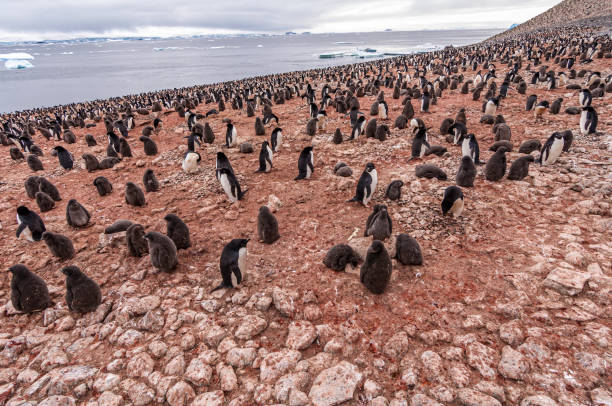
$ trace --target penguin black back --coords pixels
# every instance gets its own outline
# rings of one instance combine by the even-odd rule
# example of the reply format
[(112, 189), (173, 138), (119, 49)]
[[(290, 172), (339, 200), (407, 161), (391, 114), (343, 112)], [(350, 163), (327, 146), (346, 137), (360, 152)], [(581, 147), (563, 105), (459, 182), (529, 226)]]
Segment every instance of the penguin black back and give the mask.
[(49, 292), (45, 281), (39, 276), (30, 271), (25, 265), (19, 264), (10, 267), (9, 270), (12, 274), (11, 281), (11, 301), (14, 308), (20, 312), (29, 313), (43, 310), (54, 305), (50, 298)]
[(392, 264), (391, 259), (383, 243), (378, 240), (374, 240), (368, 249), (364, 263), (361, 267), (360, 274), (360, 280), (371, 293), (378, 294), (382, 294), (385, 290), (390, 279), (392, 271)]

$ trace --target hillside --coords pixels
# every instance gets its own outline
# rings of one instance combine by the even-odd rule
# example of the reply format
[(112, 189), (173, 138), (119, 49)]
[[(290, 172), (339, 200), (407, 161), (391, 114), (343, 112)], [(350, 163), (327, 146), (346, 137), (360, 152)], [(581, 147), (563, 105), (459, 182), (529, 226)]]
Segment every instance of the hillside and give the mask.
[(488, 40), (498, 40), (508, 38), (518, 34), (554, 27), (576, 25), (602, 27), (603, 26), (608, 27), (612, 26), (612, 0), (564, 0), (555, 6), (525, 22), (513, 28), (496, 35)]

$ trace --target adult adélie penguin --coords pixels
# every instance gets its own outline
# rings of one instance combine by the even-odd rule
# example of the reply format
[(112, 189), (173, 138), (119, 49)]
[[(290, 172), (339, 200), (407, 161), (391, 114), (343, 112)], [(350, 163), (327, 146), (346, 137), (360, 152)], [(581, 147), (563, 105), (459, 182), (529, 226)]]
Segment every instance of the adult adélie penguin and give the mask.
[(542, 165), (550, 165), (554, 163), (560, 155), (562, 151), (564, 146), (564, 142), (563, 135), (558, 132), (554, 132), (547, 140), (543, 146), (540, 152), (540, 156), (537, 161)]
[(214, 288), (211, 293), (217, 290), (225, 288), (237, 288), (242, 282), (246, 272), (247, 250), (247, 245), (250, 239), (234, 239), (226, 245), (222, 251), (220, 261), (220, 270), (222, 278), (221, 284)]
[(367, 207), (375, 192), (378, 181), (378, 176), (377, 171), (374, 164), (370, 162), (366, 164), (365, 168), (360, 177), (357, 185), (355, 195), (352, 199), (348, 200), (348, 202), (359, 202)]
[(475, 165), (479, 165), (483, 163), (479, 159), (479, 146), (476, 138), (474, 134), (470, 133), (462, 137), (462, 143), (461, 141), (462, 149), (462, 156), (468, 156), (471, 158)]

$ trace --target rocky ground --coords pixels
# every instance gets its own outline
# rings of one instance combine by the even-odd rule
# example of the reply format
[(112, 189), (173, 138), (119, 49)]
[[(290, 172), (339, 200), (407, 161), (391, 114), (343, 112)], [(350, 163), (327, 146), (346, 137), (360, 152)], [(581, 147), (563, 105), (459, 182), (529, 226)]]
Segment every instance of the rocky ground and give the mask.
[[(550, 100), (563, 97), (562, 113), (536, 122), (532, 112), (524, 111), (525, 96), (512, 91), (499, 108), (511, 128), (514, 151), (508, 154), (509, 164), (518, 157), (518, 146), (526, 139), (546, 140), (553, 131), (573, 130), (575, 143), (552, 167), (532, 165), (525, 181), (487, 182), (480, 170), (473, 188), (464, 188), (466, 207), (460, 219), (444, 218), (439, 207), (444, 188), (453, 184), (462, 152), (437, 133), (441, 121), (466, 106), (469, 131), (476, 133), (484, 161), (494, 140), (490, 125), (480, 124), (481, 102), (448, 90), (428, 114), (417, 113), (431, 128), (430, 143), (447, 146), (448, 154), (410, 162), (411, 131), (392, 129), (389, 140), (362, 139), (335, 146), (329, 139), (338, 126), (346, 138), (351, 130), (347, 119), (331, 111), (326, 130), (311, 138), (304, 134), (309, 109), (299, 98), (274, 107), (286, 137), (270, 174), (256, 174), (260, 138), (254, 135), (254, 119), (230, 109), (209, 120), (217, 137), (214, 144), (203, 146), (200, 172), (188, 176), (180, 168), (188, 129), (176, 113), (163, 116), (165, 130), (153, 137), (161, 151), (157, 157), (145, 157), (138, 135), (149, 117), (141, 116), (129, 139), (134, 156), (107, 170), (90, 173), (80, 167), (85, 151), (103, 157), (106, 144), (104, 125), (77, 131), (78, 143), (66, 146), (79, 164), (67, 173), (49, 153), (55, 142), (36, 137), (45, 152), (43, 174), (57, 186), (63, 199), (52, 211), (41, 214), (49, 230), (70, 236), (78, 252), (75, 259), (61, 262), (51, 256), (45, 244), (15, 239), (15, 208), (22, 204), (39, 211), (25, 193), (23, 181), (32, 174), (25, 162), (11, 161), (6, 147), (1, 155), (0, 218), (3, 244), (0, 269), (22, 262), (46, 280), (56, 305), (38, 314), (17, 314), (10, 303), (9, 274), (0, 279), (0, 404), (13, 405), (265, 405), (442, 405), (612, 405), (612, 333), (611, 329), (612, 249), (611, 95), (593, 101), (600, 120), (598, 136), (579, 136), (577, 116), (563, 113), (566, 107), (578, 105), (577, 91), (529, 86), (528, 92)], [(424, 252), (424, 266), (406, 267), (394, 262), (393, 277), (385, 294), (374, 296), (359, 283), (358, 268), (340, 274), (324, 267), (321, 260), (333, 244), (348, 242), (363, 254), (372, 240), (361, 236), (370, 208), (348, 203), (362, 169), (369, 160), (377, 166), (380, 179), (374, 202), (388, 205), (395, 234), (405, 232), (417, 238)], [(107, 236), (102, 231), (117, 219), (129, 219), (164, 233), (164, 214), (177, 213), (190, 227), (193, 247), (179, 253), (179, 266), (173, 274), (157, 273), (147, 257), (129, 257), (123, 235)], [(64, 301), (64, 278), (59, 268), (74, 263), (101, 285), (104, 301), (96, 312), (83, 315), (69, 312)], [(221, 250), (230, 239), (250, 237), (247, 279), (241, 289), (207, 293), (220, 282), (218, 263)], [(226, 151), (247, 194), (241, 203), (230, 206), (214, 175), (215, 151)], [(152, 168), (163, 185), (159, 192), (146, 194), (147, 205), (140, 209), (126, 205), (123, 192), (127, 180), (140, 184), (145, 169)], [(271, 205), (279, 222), (281, 238), (271, 246), (256, 241), (256, 217), (260, 205)], [(74, 197), (93, 214), (90, 227), (74, 230), (65, 223), (65, 204)], [(225, 117), (235, 121), (240, 141), (253, 142), (256, 152), (248, 155), (223, 148)], [(311, 180), (295, 181), (299, 151), (311, 142), (314, 146), (315, 171)], [(448, 181), (416, 179), (413, 168), (424, 161), (440, 166), (450, 175)], [(401, 201), (385, 200), (385, 187), (396, 178), (405, 181)], [(114, 186), (113, 194), (100, 198), (91, 183), (96, 176), (106, 176)], [(385, 89), (392, 124), (403, 106)], [(336, 177), (332, 168), (340, 160), (352, 167), (352, 177)], [(610, 74), (610, 61), (599, 59), (583, 68)], [(100, 146), (87, 148), (82, 135), (93, 133)], [(365, 113), (376, 96), (360, 98)], [(199, 112), (215, 107), (200, 105)]]
[(519, 34), (528, 33), (534, 30), (548, 29), (552, 27), (566, 27), (570, 25), (581, 27), (591, 26), (596, 27), (602, 27), (604, 33), (609, 31), (612, 24), (612, 1), (608, 0), (564, 0), (553, 7), (531, 19), (511, 29), (496, 35), (491, 38), (493, 40), (498, 40), (510, 38)]

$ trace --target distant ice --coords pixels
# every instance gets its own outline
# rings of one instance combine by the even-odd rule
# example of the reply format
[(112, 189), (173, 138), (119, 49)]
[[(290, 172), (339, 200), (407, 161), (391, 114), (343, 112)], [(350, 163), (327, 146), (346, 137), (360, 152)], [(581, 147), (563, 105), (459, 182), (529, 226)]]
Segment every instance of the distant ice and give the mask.
[(12, 53), (0, 54), (0, 61), (5, 61), (4, 65), (6, 69), (10, 70), (21, 69), (33, 68), (35, 66), (29, 61), (34, 59), (34, 56), (30, 55), (31, 54), (20, 52), (22, 53)]
[(256, 46), (259, 48), (263, 48), (263, 46), (264, 45), (260, 44)]
[(27, 53), (23, 53), (22, 52), (18, 53), (12, 53), (0, 54), (0, 61), (17, 60), (33, 60), (34, 58), (33, 56)]
[(59, 53), (61, 55), (72, 55), (75, 53), (72, 51), (67, 51)]
[(27, 60), (10, 59), (12, 60), (7, 60), (4, 65), (6, 69), (10, 70), (23, 69), (33, 68), (35, 66)]

